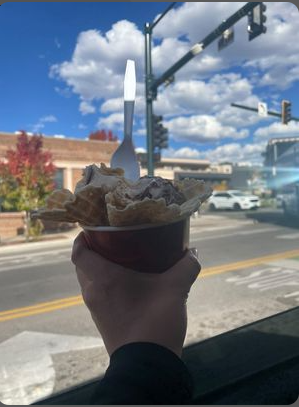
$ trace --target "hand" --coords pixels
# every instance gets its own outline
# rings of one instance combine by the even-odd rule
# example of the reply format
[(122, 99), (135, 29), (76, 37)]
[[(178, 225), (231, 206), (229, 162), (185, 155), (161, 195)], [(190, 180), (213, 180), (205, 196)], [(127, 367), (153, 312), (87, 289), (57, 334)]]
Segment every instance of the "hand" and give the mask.
[(179, 262), (162, 274), (143, 273), (125, 268), (109, 261), (88, 248), (83, 231), (74, 241), (72, 256), (72, 261), (75, 265), (78, 279), (82, 292), (83, 298), (102, 337), (109, 356), (117, 349), (126, 344), (136, 342), (149, 342), (158, 344), (171, 350), (180, 357), (187, 329), (187, 315), (186, 304), (189, 292), (200, 271), (200, 266), (195, 255), (190, 250)]

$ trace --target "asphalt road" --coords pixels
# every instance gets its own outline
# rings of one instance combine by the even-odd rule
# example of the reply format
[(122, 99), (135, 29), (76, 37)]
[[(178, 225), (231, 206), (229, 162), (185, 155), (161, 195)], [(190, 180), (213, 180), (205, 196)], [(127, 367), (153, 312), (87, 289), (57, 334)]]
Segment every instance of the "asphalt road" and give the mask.
[[(101, 340), (82, 301), (73, 266), (70, 261), (72, 241), (64, 241), (23, 245), (11, 248), (0, 248), (0, 357), (4, 362), (0, 375), (0, 401), (8, 403), (28, 404), (54, 392), (84, 381), (103, 373), (107, 367), (108, 359)], [(202, 214), (191, 222), (190, 246), (198, 249), (202, 267), (202, 271), (189, 296), (188, 309), (189, 320), (186, 345), (299, 305), (299, 227), (292, 221), (285, 220), (281, 212), (260, 210), (256, 212), (219, 212)]]

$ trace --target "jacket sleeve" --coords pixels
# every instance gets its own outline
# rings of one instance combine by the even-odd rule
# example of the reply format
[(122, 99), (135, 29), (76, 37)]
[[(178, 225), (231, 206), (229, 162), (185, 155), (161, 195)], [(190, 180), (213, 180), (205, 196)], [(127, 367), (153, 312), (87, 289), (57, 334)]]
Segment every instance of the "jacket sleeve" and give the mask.
[(133, 405), (160, 404), (190, 404), (192, 399), (193, 385), (192, 379), (185, 365), (179, 357), (171, 351), (164, 347), (153, 343), (132, 343), (123, 346), (115, 351), (111, 356), (109, 366), (104, 377), (99, 384), (95, 393), (92, 398), (91, 403), (101, 405), (110, 404), (114, 405), (127, 404)]

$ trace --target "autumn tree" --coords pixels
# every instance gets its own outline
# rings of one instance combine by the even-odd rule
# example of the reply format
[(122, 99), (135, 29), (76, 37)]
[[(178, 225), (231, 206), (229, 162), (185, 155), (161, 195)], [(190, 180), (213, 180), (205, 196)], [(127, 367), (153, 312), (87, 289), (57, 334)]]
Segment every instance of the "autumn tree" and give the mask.
[(90, 133), (89, 138), (91, 140), (106, 141), (110, 142), (114, 142), (118, 140), (118, 138), (116, 135), (115, 136), (111, 130), (107, 131), (102, 129), (103, 130), (98, 130)]
[(0, 162), (0, 196), (2, 200), (2, 207), (7, 210), (25, 211), (26, 215), (24, 222), (25, 232), (27, 241), (29, 238), (30, 228), (32, 225), (30, 219), (30, 212), (44, 205), (46, 196), (53, 190), (54, 186), (53, 178), (56, 169), (52, 161), (52, 156), (50, 152), (43, 150), (43, 140), (41, 135), (34, 135), (29, 137), (25, 131), (22, 131), (17, 140), (16, 149), (9, 149), (6, 153), (5, 161)]

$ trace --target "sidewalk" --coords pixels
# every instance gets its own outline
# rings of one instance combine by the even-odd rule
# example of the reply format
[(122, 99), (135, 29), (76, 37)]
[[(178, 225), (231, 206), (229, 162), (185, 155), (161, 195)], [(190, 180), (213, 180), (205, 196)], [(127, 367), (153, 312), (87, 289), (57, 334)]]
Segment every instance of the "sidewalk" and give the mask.
[(13, 238), (7, 239), (0, 241), (0, 253), (3, 248), (14, 247), (23, 248), (33, 246), (39, 243), (53, 242), (73, 240), (77, 235), (81, 231), (79, 226), (69, 230), (56, 232), (52, 232), (41, 235), (39, 238), (33, 239), (28, 242), (26, 242), (24, 235), (17, 236)]

